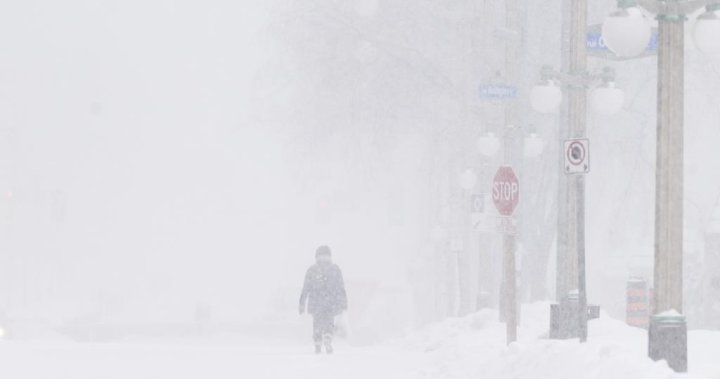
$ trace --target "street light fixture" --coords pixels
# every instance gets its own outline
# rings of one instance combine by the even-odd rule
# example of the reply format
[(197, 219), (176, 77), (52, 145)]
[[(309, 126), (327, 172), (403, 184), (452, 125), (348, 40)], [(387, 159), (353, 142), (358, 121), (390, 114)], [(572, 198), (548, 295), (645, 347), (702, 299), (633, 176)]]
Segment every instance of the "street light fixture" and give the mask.
[(592, 108), (599, 114), (611, 116), (618, 113), (622, 109), (625, 99), (625, 95), (624, 91), (616, 87), (614, 82), (608, 82), (592, 91), (590, 99)]
[(651, 27), (643, 13), (636, 5), (635, 0), (623, 0), (618, 2), (618, 9), (606, 17), (602, 25), (602, 36), (606, 46), (619, 57), (633, 57), (639, 55), (646, 49), (651, 38)]
[[(687, 335), (686, 318), (682, 315), (683, 303), (683, 222), (684, 112), (684, 23), (687, 15), (706, 6), (706, 12), (700, 16), (694, 30), (696, 43), (700, 49), (719, 47), (718, 37), (720, 28), (716, 12), (720, 9), (720, 0), (618, 0), (618, 7), (625, 9), (641, 7), (657, 15), (659, 39), (658, 52), (656, 166), (655, 197), (654, 292), (653, 308), (655, 313), (651, 318), (648, 333), (648, 355), (655, 360), (665, 359), (673, 370), (682, 372), (687, 371)], [(603, 37), (608, 48), (620, 55), (624, 50), (623, 39), (634, 41), (649, 25), (640, 18), (619, 20), (615, 13), (607, 18), (603, 26)]]
[(551, 68), (547, 66), (544, 66), (541, 71), (541, 81), (531, 89), (530, 98), (531, 107), (538, 112), (548, 114), (553, 114), (557, 113), (562, 101), (562, 92), (558, 83), (555, 79)]
[(696, 46), (702, 51), (706, 53), (716, 53), (720, 52), (720, 3), (715, 4), (706, 5), (706, 12), (697, 17), (693, 32)]
[(686, 15), (705, 6), (707, 11), (698, 17), (695, 25), (694, 36), (696, 46), (705, 53), (714, 53), (720, 51), (720, 18), (718, 14), (720, 7), (720, 1), (714, 0), (685, 0), (672, 1), (646, 0), (618, 0), (618, 9), (605, 18), (602, 27), (602, 37), (606, 46), (619, 57), (629, 58), (640, 55), (647, 47), (651, 38), (651, 27), (641, 8), (665, 18), (670, 18), (677, 21), (682, 21), (686, 20)]
[(541, 70), (541, 82), (532, 88), (530, 98), (532, 108), (541, 113), (556, 113), (562, 101), (562, 93), (558, 82), (568, 86), (592, 88), (591, 105), (596, 112), (605, 115), (613, 115), (620, 111), (624, 103), (625, 98), (624, 91), (615, 86), (615, 71), (606, 66), (600, 74), (567, 74), (556, 71), (545, 65)]

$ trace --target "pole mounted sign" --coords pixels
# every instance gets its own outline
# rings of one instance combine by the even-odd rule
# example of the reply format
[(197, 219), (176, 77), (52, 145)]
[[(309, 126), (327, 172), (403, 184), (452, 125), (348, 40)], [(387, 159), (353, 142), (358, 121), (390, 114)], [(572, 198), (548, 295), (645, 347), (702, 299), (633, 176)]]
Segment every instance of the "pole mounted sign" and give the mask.
[(481, 214), (485, 213), (485, 208), (484, 204), (485, 204), (484, 198), (485, 198), (484, 194), (475, 194), (471, 196), (471, 203), (470, 205), (472, 214)]
[(519, 201), (519, 181), (511, 166), (501, 166), (498, 170), (493, 181), (492, 195), (493, 201), (499, 213), (504, 216), (512, 216)]
[(478, 94), (481, 99), (498, 100), (503, 100), (516, 99), (518, 96), (518, 89), (516, 86), (508, 84), (482, 84), (478, 86)]
[(565, 163), (564, 165), (566, 174), (584, 174), (589, 172), (589, 139), (571, 139), (564, 142), (564, 159)]
[(652, 28), (651, 38), (644, 52), (638, 56), (631, 58), (624, 58), (616, 56), (615, 54), (608, 49), (602, 37), (602, 24), (596, 24), (588, 27), (586, 33), (586, 47), (587, 55), (591, 57), (595, 57), (610, 60), (625, 60), (641, 58), (658, 55), (657, 54), (659, 43), (659, 37), (658, 28)]

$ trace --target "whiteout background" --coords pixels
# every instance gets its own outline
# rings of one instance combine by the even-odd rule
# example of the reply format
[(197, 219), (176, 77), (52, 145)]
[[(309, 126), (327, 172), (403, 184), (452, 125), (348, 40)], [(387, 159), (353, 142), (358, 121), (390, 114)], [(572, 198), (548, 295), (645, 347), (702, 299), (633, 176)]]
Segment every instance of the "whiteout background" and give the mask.
[[(17, 337), (43, 338), (68, 325), (142, 325), (193, 324), (199, 307), (210, 305), (213, 323), (229, 328), (261, 322), (273, 325), (254, 334), (305, 337), (307, 326), (294, 317), (301, 278), (318, 244), (330, 244), (349, 284), (351, 316), (359, 342), (374, 342), (439, 317), (432, 304), (438, 285), (435, 252), (431, 249), (428, 171), (436, 156), (431, 153), (437, 132), (461, 125), (501, 124), (492, 105), (466, 116), (456, 93), (473, 93), (479, 81), (494, 77), (504, 53), (496, 49), (488, 20), (502, 18), (502, 5), (479, 1), (474, 9), (482, 15), (475, 28), (485, 64), (472, 69), (456, 54), (463, 48), (452, 22), (436, 16), (451, 17), (463, 2), (402, 1), (308, 2), (159, 1), (17, 1), (0, 7), (0, 310), (18, 326)], [(589, 114), (593, 172), (587, 178), (589, 300), (622, 319), (625, 281), (630, 274), (650, 275), (652, 258), (655, 101), (654, 59), (626, 62), (589, 61), (591, 70), (612, 65), (629, 98), (622, 113), (611, 118)], [(711, 327), (703, 306), (710, 302), (701, 278), (707, 274), (704, 239), (718, 205), (720, 182), (716, 154), (720, 139), (720, 68), (718, 58), (699, 54), (688, 39), (686, 70), (686, 310), (691, 326)], [(559, 65), (559, 3), (527, 5), (525, 84), (531, 86), (541, 63)], [(550, 145), (556, 137), (557, 116), (527, 115)], [(590, 24), (599, 23), (615, 3), (609, 0), (591, 5)], [(528, 163), (528, 171), (556, 161), (552, 146), (537, 163)], [(552, 293), (553, 265), (537, 268), (547, 272), (548, 298)]]

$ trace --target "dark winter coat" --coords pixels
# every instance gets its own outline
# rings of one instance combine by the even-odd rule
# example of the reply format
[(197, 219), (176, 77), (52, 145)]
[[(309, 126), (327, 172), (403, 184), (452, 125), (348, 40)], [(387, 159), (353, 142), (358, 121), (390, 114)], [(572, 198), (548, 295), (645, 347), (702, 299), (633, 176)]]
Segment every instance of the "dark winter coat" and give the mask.
[(330, 263), (317, 263), (309, 268), (306, 273), (303, 287), (300, 299), (300, 307), (304, 309), (306, 298), (307, 302), (308, 313), (315, 315), (318, 314), (327, 314), (336, 315), (347, 309), (347, 298), (342, 274), (340, 269), (336, 264)]

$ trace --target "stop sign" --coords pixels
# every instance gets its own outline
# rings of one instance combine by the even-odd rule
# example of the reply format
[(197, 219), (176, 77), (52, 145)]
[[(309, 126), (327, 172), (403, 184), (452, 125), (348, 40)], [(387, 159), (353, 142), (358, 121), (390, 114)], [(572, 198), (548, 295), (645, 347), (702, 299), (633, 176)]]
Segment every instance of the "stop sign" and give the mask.
[(519, 201), (519, 181), (511, 166), (501, 166), (498, 170), (493, 181), (492, 195), (493, 201), (498, 211), (501, 215), (508, 216), (512, 215)]

